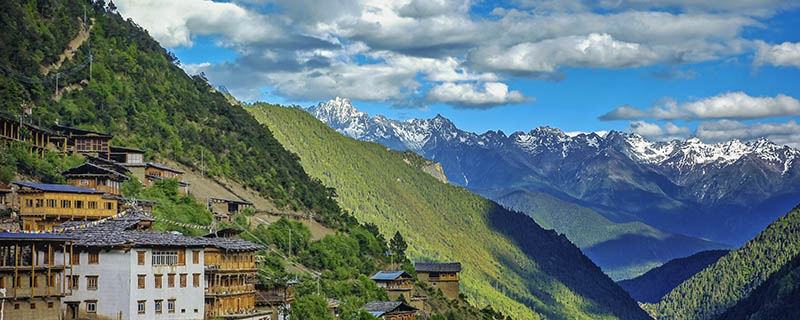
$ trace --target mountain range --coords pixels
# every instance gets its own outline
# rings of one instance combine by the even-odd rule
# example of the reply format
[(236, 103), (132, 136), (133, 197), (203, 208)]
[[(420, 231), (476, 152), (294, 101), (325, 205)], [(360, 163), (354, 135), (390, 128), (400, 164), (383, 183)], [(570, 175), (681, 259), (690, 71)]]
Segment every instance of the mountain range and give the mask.
[(780, 146), (764, 139), (746, 142), (736, 140), (713, 144), (704, 143), (696, 138), (668, 141), (651, 141), (638, 135), (615, 131), (569, 134), (552, 127), (539, 127), (527, 132), (505, 133), (501, 131), (488, 131), (480, 135), (459, 129), (448, 119), (440, 115), (430, 119), (391, 120), (381, 115), (372, 117), (356, 108), (347, 99), (337, 98), (305, 109), (340, 133), (361, 140), (377, 142), (393, 149), (414, 151), (431, 160), (441, 163), (448, 180), (452, 183), (482, 194), (492, 190), (525, 190), (547, 193), (559, 199), (588, 207), (617, 223), (640, 221), (662, 230), (737, 246), (751, 238), (777, 217), (776, 212), (785, 212), (795, 205), (800, 192), (800, 151), (787, 146)]

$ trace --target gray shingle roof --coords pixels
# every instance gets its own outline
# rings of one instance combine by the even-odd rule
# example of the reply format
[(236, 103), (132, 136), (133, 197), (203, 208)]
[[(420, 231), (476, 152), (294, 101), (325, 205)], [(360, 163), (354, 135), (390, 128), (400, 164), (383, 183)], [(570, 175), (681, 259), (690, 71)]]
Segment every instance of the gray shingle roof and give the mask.
[(202, 238), (195, 238), (199, 241), (204, 241), (208, 247), (214, 247), (222, 249), (228, 251), (255, 251), (260, 250), (265, 248), (264, 246), (241, 239), (235, 238)]
[(387, 313), (395, 311), (413, 311), (417, 309), (404, 303), (400, 301), (373, 301), (368, 303), (362, 308), (366, 311), (374, 316), (379, 317)]
[(415, 262), (415, 270), (418, 272), (460, 272), (462, 269), (460, 262), (446, 263), (439, 263), (419, 262)]
[[(185, 236), (181, 234), (177, 233), (148, 230), (136, 230), (135, 227), (139, 222), (146, 221), (154, 221), (153, 219), (138, 213), (130, 213), (124, 216), (107, 221), (98, 225), (82, 229), (72, 230), (63, 233), (67, 236), (71, 236), (78, 239), (73, 244), (80, 247), (153, 247), (157, 246), (161, 247), (165, 246), (170, 247), (206, 247), (210, 245), (204, 240)], [(60, 226), (64, 227), (79, 225), (86, 222), (79, 221), (65, 223)]]

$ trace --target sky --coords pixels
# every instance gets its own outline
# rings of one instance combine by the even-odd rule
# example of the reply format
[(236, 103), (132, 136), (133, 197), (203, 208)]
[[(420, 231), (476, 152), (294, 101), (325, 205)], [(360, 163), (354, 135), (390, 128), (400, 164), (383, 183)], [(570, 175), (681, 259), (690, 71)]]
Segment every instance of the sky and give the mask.
[(239, 100), (310, 106), (339, 96), (350, 99), (356, 107), (372, 115), (383, 114), (392, 119), (429, 118), (441, 113), (462, 129), (479, 133), (489, 130), (528, 131), (539, 126), (552, 126), (567, 132), (621, 130), (658, 140), (697, 137), (706, 142), (768, 138), (777, 143), (800, 147), (800, 1), (772, 0), (660, 0), (513, 0), (509, 1), (425, 0), (376, 1), (372, 0), (240, 0), (228, 1), (182, 0), (115, 0), (120, 14), (131, 18), (180, 59), (182, 68), (191, 74), (204, 73), (212, 85), (223, 86)]

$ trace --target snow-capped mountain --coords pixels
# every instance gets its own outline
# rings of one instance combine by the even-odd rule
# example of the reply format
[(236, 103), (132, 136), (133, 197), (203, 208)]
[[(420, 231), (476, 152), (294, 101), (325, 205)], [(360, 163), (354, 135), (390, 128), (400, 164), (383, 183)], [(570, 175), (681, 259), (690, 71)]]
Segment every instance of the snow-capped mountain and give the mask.
[[(409, 149), (442, 164), (449, 180), (477, 192), (490, 189), (521, 188), (549, 193), (557, 197), (591, 207), (615, 221), (640, 220), (660, 228), (735, 244), (746, 241), (776, 216), (797, 204), (800, 193), (800, 151), (787, 146), (780, 146), (764, 139), (745, 142), (736, 140), (713, 144), (704, 143), (696, 138), (668, 141), (650, 141), (638, 135), (614, 131), (602, 135), (595, 133), (567, 134), (556, 128), (539, 127), (527, 132), (515, 132), (507, 135), (500, 130), (477, 134), (460, 130), (449, 120), (439, 115), (431, 119), (390, 120), (383, 116), (372, 117), (357, 110), (347, 99), (337, 98), (306, 109), (311, 114), (342, 134), (361, 140), (377, 142), (398, 150)], [(777, 210), (764, 213), (758, 211)]]

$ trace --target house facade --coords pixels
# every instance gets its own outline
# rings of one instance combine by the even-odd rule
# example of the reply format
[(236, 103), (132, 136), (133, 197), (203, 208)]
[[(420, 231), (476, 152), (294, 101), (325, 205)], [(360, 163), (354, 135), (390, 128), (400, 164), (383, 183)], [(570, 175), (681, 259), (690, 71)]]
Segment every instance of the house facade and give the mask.
[(15, 233), (0, 232), (0, 292), (4, 293), (0, 298), (3, 305), (3, 319), (30, 320), (61, 320), (60, 301), (67, 292), (65, 275), (70, 271), (69, 263), (64, 258), (64, 253), (69, 251), (71, 244), (72, 238), (60, 235)]
[(121, 196), (120, 185), (129, 178), (115, 171), (104, 168), (91, 163), (85, 163), (67, 170), (61, 173), (66, 179), (68, 185), (100, 191), (108, 195)]
[(13, 182), (17, 187), (19, 215), (22, 221), (24, 230), (45, 230), (53, 228), (67, 221), (78, 220), (88, 221), (97, 220), (115, 215), (117, 211), (117, 201), (103, 196), (105, 192), (67, 185), (30, 183), (24, 182)]
[(416, 317), (417, 309), (402, 302), (398, 301), (373, 301), (366, 304), (363, 309), (374, 316), (384, 320), (414, 320)]
[(149, 230), (153, 219), (136, 213), (131, 214), (88, 228), (69, 231), (65, 233), (76, 238), (73, 251), (69, 259), (72, 264), (72, 273), (69, 280), (70, 296), (64, 299), (63, 305), (68, 319), (203, 319), (205, 314), (204, 305), (204, 255), (205, 241), (174, 233)]
[(99, 156), (102, 154), (108, 159), (108, 155), (110, 152), (110, 142), (113, 137), (112, 135), (94, 131), (65, 126), (59, 125), (55, 125), (50, 128), (55, 132), (66, 137), (66, 147), (65, 149), (67, 152)]
[(397, 271), (379, 271), (370, 278), (375, 281), (378, 287), (386, 289), (389, 300), (397, 300), (400, 296), (404, 297), (405, 301), (411, 301), (412, 295), (412, 291), (414, 287), (412, 276), (404, 271), (401, 270)]
[(444, 296), (449, 299), (458, 299), (459, 295), (459, 274), (462, 270), (460, 262), (446, 263), (438, 263), (418, 262), (414, 264), (418, 280), (426, 283), (435, 289), (441, 289)]
[(242, 239), (221, 237), (210, 234), (205, 237), (206, 245), (204, 257), (205, 273), (205, 306), (207, 318), (236, 319), (265, 319), (269, 312), (256, 309), (256, 296), (257, 268), (255, 260), (255, 253), (264, 247)]
[[(183, 180), (184, 171), (168, 167), (163, 165), (152, 163), (147, 163), (144, 168), (143, 176), (141, 178), (145, 186), (151, 186), (156, 181), (166, 179), (174, 179), (178, 181), (179, 189), (179, 193), (186, 196), (189, 192), (189, 182)], [(138, 172), (134, 169), (134, 173)]]

